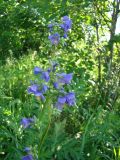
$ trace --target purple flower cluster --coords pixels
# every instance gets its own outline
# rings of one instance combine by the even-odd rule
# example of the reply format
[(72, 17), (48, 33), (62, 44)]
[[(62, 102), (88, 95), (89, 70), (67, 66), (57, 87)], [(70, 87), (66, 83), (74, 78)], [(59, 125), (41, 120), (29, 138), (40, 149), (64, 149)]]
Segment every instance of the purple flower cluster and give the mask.
[(43, 85), (42, 90), (40, 90), (38, 85), (36, 84), (34, 84), (29, 87), (28, 88), (28, 93), (33, 93), (36, 97), (40, 97), (44, 102), (45, 98), (43, 94), (44, 93), (46, 92), (47, 88), (47, 86), (45, 85)]
[(49, 36), (48, 39), (50, 40), (52, 44), (57, 45), (59, 43), (60, 39), (60, 35), (57, 33), (54, 34)]
[(69, 84), (70, 84), (72, 79), (73, 74), (72, 73), (68, 74), (63, 73), (59, 74), (56, 74), (57, 78), (56, 77), (57, 81), (53, 83), (53, 85), (55, 89), (59, 89), (59, 85), (60, 87), (62, 83), (62, 85)]
[(47, 70), (48, 71), (43, 71), (41, 68), (37, 67), (35, 67), (34, 70), (34, 74), (36, 75), (40, 75), (40, 77), (44, 82), (46, 82), (41, 84), (40, 85), (36, 83), (35, 83), (28, 87), (28, 93), (31, 94), (31, 93), (35, 95), (37, 97), (38, 97), (43, 101), (45, 101), (45, 96), (43, 95), (47, 92), (48, 88), (48, 87), (45, 83), (50, 82), (48, 81), (50, 81), (50, 73), (51, 69)]
[[(31, 85), (28, 88), (28, 93), (33, 94), (37, 97), (38, 97), (43, 101), (45, 101), (45, 97), (47, 96), (47, 91), (49, 90), (50, 97), (54, 99), (56, 98), (56, 102), (55, 103), (53, 102), (58, 110), (62, 110), (64, 106), (64, 105), (73, 106), (75, 105), (75, 93), (73, 92), (66, 92), (64, 88), (66, 85), (66, 87), (71, 83), (73, 76), (73, 74), (71, 73), (68, 74), (64, 73), (56, 73), (57, 68), (56, 68), (58, 65), (58, 63), (54, 62), (52, 62), (52, 66), (46, 70), (44, 70), (37, 66), (34, 69), (34, 75), (36, 76), (36, 80), (35, 81), (31, 81)], [(32, 118), (24, 118), (26, 117), (22, 118), (21, 123), (22, 127), (25, 129), (30, 127), (33, 122), (34, 124), (35, 120)], [(27, 147), (23, 150), (28, 154), (24, 156), (23, 155), (22, 160), (33, 160), (33, 158), (32, 154), (30, 154), (31, 149), (28, 147)]]
[[(28, 87), (28, 93), (32, 93), (33, 94), (37, 97), (40, 97), (41, 100), (45, 101), (45, 94), (47, 91), (48, 90), (50, 91), (51, 87), (51, 83), (53, 85), (52, 89), (56, 89), (59, 94), (58, 95), (58, 99), (56, 105), (56, 106), (58, 109), (62, 109), (65, 103), (66, 104), (69, 106), (74, 106), (75, 102), (75, 94), (72, 92), (66, 93), (64, 90), (64, 86), (70, 84), (73, 77), (73, 74), (71, 73), (68, 74), (64, 73), (55, 73), (57, 65), (58, 65), (57, 63), (53, 62), (52, 65), (53, 66), (49, 68), (45, 71), (38, 67), (35, 67), (34, 70), (34, 74), (38, 76), (39, 75), (40, 75), (40, 79), (44, 80), (45, 82), (44, 84), (40, 84), (36, 83)], [(46, 82), (47, 84), (47, 85), (45, 84)], [(48, 92), (50, 93), (52, 92)], [(62, 97), (61, 95), (62, 93)]]
[[(42, 102), (46, 101), (47, 103), (46, 97), (48, 92), (50, 95), (48, 96), (49, 100), (51, 97), (51, 103), (52, 103), (56, 105), (55, 106), (58, 110), (62, 110), (64, 106), (64, 105), (73, 106), (75, 105), (75, 93), (73, 92), (66, 92), (67, 86), (71, 83), (73, 76), (72, 72), (68, 74), (59, 72), (60, 73), (56, 73), (56, 68), (58, 65), (58, 63), (54, 62), (52, 62), (52, 66), (49, 68), (45, 70), (44, 70), (37, 66), (35, 67), (33, 72), (36, 77), (37, 78), (33, 81), (31, 81), (31, 84), (28, 88), (28, 92), (29, 94), (33, 94), (38, 98), (36, 99), (42, 100)], [(62, 24), (56, 24), (58, 23), (50, 24), (48, 25), (49, 31), (50, 29), (51, 35), (47, 38), (51, 41), (52, 45), (58, 45), (60, 41), (61, 37), (59, 33), (55, 32), (52, 34), (53, 30), (54, 32), (53, 28), (55, 25), (58, 26), (62, 33), (63, 42), (68, 36), (67, 35), (72, 26), (72, 22), (70, 18), (68, 16), (64, 16), (62, 19)], [(29, 128), (31, 127), (32, 123), (35, 123), (35, 119), (31, 118), (24, 118), (26, 117), (22, 118), (20, 123), (24, 129)], [(31, 148), (27, 147), (23, 151), (27, 153), (20, 159), (23, 160), (32, 160), (36, 157), (33, 158), (33, 156), (31, 153)], [(54, 101), (52, 102), (52, 97), (53, 99), (53, 101), (56, 97), (56, 102), (54, 103)]]
[(44, 79), (47, 83), (50, 79), (49, 72), (47, 71), (43, 72), (42, 73), (42, 79)]
[(31, 124), (32, 122), (33, 124), (34, 120), (33, 118), (22, 118), (21, 123), (21, 124), (23, 127), (24, 128), (28, 128)]
[[(58, 26), (64, 31), (64, 33), (62, 37), (65, 39), (68, 37), (67, 32), (71, 29), (72, 25), (72, 21), (68, 16), (64, 16), (63, 18), (62, 16), (62, 24), (58, 24), (54, 23), (52, 25), (52, 23), (48, 25), (49, 30), (50, 32), (54, 31), (53, 28), (53, 27)], [(49, 40), (51, 41), (52, 45), (58, 45), (60, 41), (60, 34), (58, 33), (54, 33), (49, 36), (48, 37)]]
[(22, 160), (33, 160), (33, 158), (32, 154), (30, 154), (31, 149), (28, 147), (27, 146), (24, 150), (25, 153), (26, 151), (27, 155), (22, 157)]
[(66, 84), (70, 84), (70, 83), (72, 79), (73, 74), (72, 73), (68, 74), (62, 73), (61, 74), (57, 74), (58, 77), (60, 77), (58, 81), (60, 83)]
[(27, 155), (23, 157), (22, 156), (22, 160), (33, 160), (33, 156), (30, 154)]
[(49, 24), (48, 27), (50, 32), (53, 30), (54, 24)]
[(34, 74), (36, 74), (36, 75), (42, 72), (42, 69), (38, 67), (35, 67), (34, 70)]
[(70, 92), (66, 94), (62, 97), (59, 97), (56, 105), (59, 110), (63, 110), (62, 109), (65, 104), (68, 104), (68, 106), (74, 106), (75, 104), (75, 96), (74, 92)]
[(68, 16), (64, 16), (62, 19), (63, 22), (64, 23), (59, 26), (64, 30), (65, 34), (70, 30), (72, 26), (72, 22), (70, 18)]
[[(41, 99), (41, 100), (45, 101), (45, 99), (44, 95), (48, 89), (48, 86), (45, 84), (39, 85), (35, 83), (36, 84), (32, 84), (32, 85), (28, 87), (28, 93), (32, 93), (33, 94), (37, 97), (40, 97)], [(44, 71), (40, 68), (39, 67), (35, 67), (34, 70), (34, 74), (36, 75), (40, 75), (42, 80), (46, 81), (44, 82), (49, 82), (50, 78), (49, 72), (51, 71)]]

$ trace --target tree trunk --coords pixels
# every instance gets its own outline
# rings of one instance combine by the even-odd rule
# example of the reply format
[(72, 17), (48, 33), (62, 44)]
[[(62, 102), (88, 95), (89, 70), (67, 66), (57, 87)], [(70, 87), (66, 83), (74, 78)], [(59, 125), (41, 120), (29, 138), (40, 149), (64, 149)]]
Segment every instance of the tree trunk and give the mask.
[(111, 20), (110, 38), (109, 43), (109, 44), (110, 58), (109, 56), (110, 69), (111, 71), (112, 67), (113, 56), (114, 52), (113, 54), (114, 50), (113, 52), (114, 48), (114, 39), (116, 27), (117, 20), (119, 11), (120, 1), (120, 0), (114, 0), (113, 5), (112, 22)]

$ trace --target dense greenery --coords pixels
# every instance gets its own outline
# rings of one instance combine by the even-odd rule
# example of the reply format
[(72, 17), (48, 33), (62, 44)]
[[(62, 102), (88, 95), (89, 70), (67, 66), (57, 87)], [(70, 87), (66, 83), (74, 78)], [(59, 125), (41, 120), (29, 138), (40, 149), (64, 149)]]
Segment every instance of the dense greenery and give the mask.
[[(30, 147), (34, 159), (43, 160), (120, 160), (120, 71), (120, 34), (115, 33), (117, 21), (120, 14), (120, 0), (51, 0), (49, 3), (48, 0), (7, 0), (0, 0), (0, 160), (12, 160), (21, 159), (26, 153), (24, 150), (25, 147)], [(55, 61), (59, 64), (57, 69), (66, 73), (73, 73), (73, 80), (66, 90), (70, 90), (75, 92), (76, 99), (76, 103), (73, 107), (65, 106), (62, 111), (56, 109), (51, 107), (50, 98), (44, 104), (33, 95), (27, 93), (27, 89), (30, 84), (30, 80), (34, 80), (33, 71), (35, 65), (45, 69), (50, 66), (50, 61)], [(68, 39), (62, 39), (58, 45), (51, 45), (50, 41), (47, 37), (51, 34), (48, 28), (48, 24), (52, 23), (61, 24), (61, 17), (68, 15), (72, 21), (72, 27), (68, 34)], [(23, 129), (20, 124), (22, 117), (34, 117), (34, 122), (30, 128)], [(61, 34), (62, 30), (56, 27), (55, 30)], [(48, 97), (51, 95), (48, 92)]]

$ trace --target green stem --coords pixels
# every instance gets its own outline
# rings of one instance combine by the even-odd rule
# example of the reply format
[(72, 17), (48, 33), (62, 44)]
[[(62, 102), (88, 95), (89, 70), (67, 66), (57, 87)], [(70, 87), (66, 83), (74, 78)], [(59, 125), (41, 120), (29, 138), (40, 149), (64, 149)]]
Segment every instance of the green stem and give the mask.
[(48, 119), (49, 121), (45, 131), (43, 134), (43, 135), (40, 141), (41, 141), (39, 147), (38, 145), (39, 153), (39, 157), (40, 159), (40, 154), (42, 146), (44, 143), (47, 136), (48, 132), (50, 128), (51, 120), (52, 109), (51, 106), (47, 107), (48, 110), (49, 108), (49, 112)]

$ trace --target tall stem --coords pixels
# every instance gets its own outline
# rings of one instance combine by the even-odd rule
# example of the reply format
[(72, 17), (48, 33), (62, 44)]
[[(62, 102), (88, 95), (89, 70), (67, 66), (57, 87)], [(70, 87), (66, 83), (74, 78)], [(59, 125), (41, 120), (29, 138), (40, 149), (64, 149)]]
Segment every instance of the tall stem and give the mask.
[(41, 150), (44, 143), (46, 139), (48, 132), (50, 128), (51, 121), (52, 109), (50, 103), (49, 103), (45, 104), (42, 114), (43, 113), (44, 115), (44, 112), (48, 112), (48, 117), (46, 117), (48, 121), (48, 123), (44, 132), (41, 139), (40, 140), (40, 144), (38, 146), (38, 154), (40, 159), (41, 154)]
[(97, 42), (97, 46), (98, 60), (98, 86), (100, 92), (101, 80), (101, 51), (99, 47), (99, 38), (100, 40), (99, 35), (99, 25), (97, 21), (97, 17), (96, 19), (97, 15), (98, 9), (99, 8), (97, 2), (95, 2), (94, 4), (93, 2), (95, 14), (94, 19), (95, 17), (95, 24), (96, 34)]

